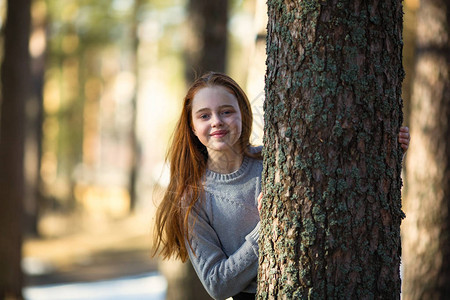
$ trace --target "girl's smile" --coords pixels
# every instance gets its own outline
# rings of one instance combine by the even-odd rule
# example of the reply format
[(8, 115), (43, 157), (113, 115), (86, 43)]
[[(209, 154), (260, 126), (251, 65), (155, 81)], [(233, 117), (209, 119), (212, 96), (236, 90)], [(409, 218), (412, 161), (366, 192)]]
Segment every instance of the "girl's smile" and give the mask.
[(216, 130), (218, 131), (213, 131), (215, 132), (211, 133), (211, 137), (212, 136), (216, 138), (221, 138), (225, 136), (228, 132), (229, 131), (223, 130)]

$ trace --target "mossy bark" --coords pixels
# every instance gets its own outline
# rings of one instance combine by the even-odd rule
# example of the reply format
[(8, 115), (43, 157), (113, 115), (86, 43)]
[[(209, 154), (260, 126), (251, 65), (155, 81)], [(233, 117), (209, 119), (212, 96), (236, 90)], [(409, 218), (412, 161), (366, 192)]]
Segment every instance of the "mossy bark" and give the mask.
[(423, 0), (417, 13), (418, 21), (415, 76), (411, 101), (411, 146), (407, 156), (407, 169), (406, 176), (408, 185), (405, 208), (407, 215), (402, 233), (405, 252), (403, 257), (404, 273), (403, 295), (405, 299), (448, 299), (450, 292), (450, 218), (449, 214), (450, 198), (450, 37), (450, 0)]
[(268, 22), (264, 154), (262, 226), (260, 241), (260, 265), (258, 277), (258, 299), (399, 299), (401, 284), (399, 270), (401, 249), (400, 236), (400, 223), (404, 215), (401, 209), (401, 167), (402, 151), (397, 141), (397, 136), (402, 120), (401, 84), (404, 76), (402, 65), (402, 1), (278, 1), (268, 0)]

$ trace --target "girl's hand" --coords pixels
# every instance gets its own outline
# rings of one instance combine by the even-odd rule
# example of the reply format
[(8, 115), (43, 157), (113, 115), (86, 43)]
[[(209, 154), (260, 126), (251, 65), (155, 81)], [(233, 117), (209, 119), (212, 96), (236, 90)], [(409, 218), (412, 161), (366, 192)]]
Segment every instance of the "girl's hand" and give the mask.
[(398, 140), (401, 145), (401, 147), (404, 151), (405, 152), (408, 150), (410, 141), (411, 137), (410, 139), (409, 128), (407, 127), (400, 127), (400, 131), (398, 135)]
[(262, 205), (262, 203), (263, 193), (261, 192), (258, 197), (257, 199), (258, 207), (257, 205), (258, 209), (258, 212), (260, 212)]

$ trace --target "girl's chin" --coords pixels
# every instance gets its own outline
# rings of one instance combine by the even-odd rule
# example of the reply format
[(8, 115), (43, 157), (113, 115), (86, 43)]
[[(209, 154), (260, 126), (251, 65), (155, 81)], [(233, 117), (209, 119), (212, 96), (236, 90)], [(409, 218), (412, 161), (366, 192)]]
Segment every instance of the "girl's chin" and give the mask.
[(238, 153), (241, 151), (238, 151), (238, 147), (234, 146), (234, 147), (226, 143), (222, 143), (224, 144), (218, 144), (212, 145), (207, 147), (208, 151), (209, 152), (213, 152), (218, 153), (222, 152), (224, 153), (233, 152)]

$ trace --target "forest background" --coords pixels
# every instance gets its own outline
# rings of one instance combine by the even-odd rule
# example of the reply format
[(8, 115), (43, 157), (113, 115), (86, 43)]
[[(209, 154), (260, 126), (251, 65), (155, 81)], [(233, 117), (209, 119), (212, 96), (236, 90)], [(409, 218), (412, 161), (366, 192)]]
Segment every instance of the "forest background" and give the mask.
[[(20, 240), (25, 285), (74, 280), (93, 280), (157, 269), (158, 262), (150, 258), (151, 228), (153, 213), (167, 180), (167, 173), (164, 158), (166, 149), (186, 88), (194, 73), (199, 74), (207, 70), (192, 53), (221, 61), (223, 70), (244, 87), (253, 106), (255, 117), (253, 143), (262, 144), (265, 57), (264, 50), (266, 18), (263, 1), (255, 0), (222, 1), (226, 6), (220, 9), (224, 14), (221, 33), (227, 50), (223, 53), (218, 50), (208, 51), (199, 46), (204, 45), (194, 19), (192, 3), (209, 1), (157, 0), (32, 0), (29, 8), (30, 16), (29, 48), (31, 77), (30, 94), (24, 103), (24, 200), (20, 207), (25, 218), (19, 218), (22, 226), (6, 229)], [(404, 5), (404, 47), (403, 54), (406, 77), (403, 84), (403, 91), (405, 126), (409, 123), (409, 103), (414, 64), (414, 52), (416, 41), (416, 12), (419, 7), (418, 0), (405, 0)], [(4, 0), (0, 3), (2, 42), (5, 38), (5, 23), (8, 5)], [(114, 262), (120, 265), (116, 270), (109, 268)], [(0, 253), (5, 258), (9, 255), (6, 249)]]

